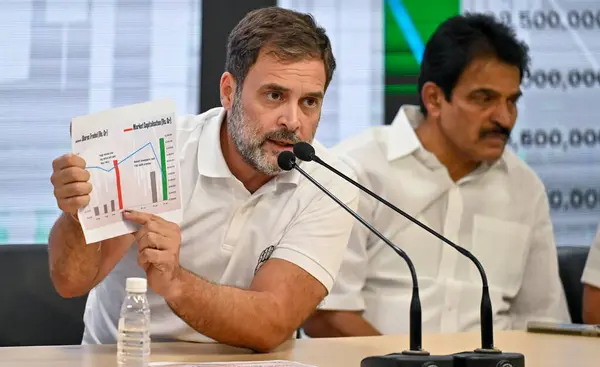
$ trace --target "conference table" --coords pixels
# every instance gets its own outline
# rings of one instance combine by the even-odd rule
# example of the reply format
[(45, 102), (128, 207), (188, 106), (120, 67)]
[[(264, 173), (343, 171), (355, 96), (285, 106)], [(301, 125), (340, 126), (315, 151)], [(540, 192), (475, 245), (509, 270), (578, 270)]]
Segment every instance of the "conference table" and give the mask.
[[(152, 362), (196, 362), (286, 360), (294, 361), (321, 367), (344, 367), (359, 366), (362, 359), (368, 356), (399, 352), (408, 347), (408, 337), (403, 335), (390, 336), (289, 340), (271, 353), (262, 354), (243, 349), (216, 344), (178, 343), (152, 343)], [(518, 352), (525, 355), (525, 364), (529, 367), (571, 366), (582, 367), (600, 366), (600, 338), (594, 337), (537, 334), (518, 331), (504, 331), (495, 333), (495, 346), (507, 352)], [(94, 345), (85, 346), (0, 347), (0, 366), (39, 367), (108, 367), (116, 366), (116, 345)], [(480, 333), (461, 333), (459, 334), (428, 334), (423, 336), (423, 348), (434, 354), (447, 354), (474, 349), (480, 344)]]

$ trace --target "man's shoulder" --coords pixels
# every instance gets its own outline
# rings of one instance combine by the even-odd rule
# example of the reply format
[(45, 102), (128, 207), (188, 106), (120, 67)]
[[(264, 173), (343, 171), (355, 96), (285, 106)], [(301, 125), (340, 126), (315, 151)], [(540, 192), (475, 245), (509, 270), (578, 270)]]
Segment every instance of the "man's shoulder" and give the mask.
[(348, 156), (360, 158), (364, 153), (379, 152), (383, 152), (387, 147), (387, 137), (389, 126), (385, 125), (368, 128), (354, 135), (347, 137), (331, 148), (331, 151), (341, 156)]
[(375, 170), (376, 168), (387, 164), (388, 136), (390, 126), (383, 125), (374, 127), (368, 128), (357, 134), (349, 137), (339, 142), (338, 144), (331, 148), (331, 152), (337, 156), (344, 162), (353, 168), (359, 175), (367, 170)]
[[(325, 146), (317, 140), (315, 139), (312, 144), (315, 150), (316, 155), (327, 164), (340, 171), (351, 178), (355, 179), (356, 175), (354, 170), (343, 157), (331, 148)], [(335, 173), (328, 170), (328, 169), (317, 163), (311, 163), (310, 170), (314, 174), (316, 174), (325, 178), (336, 177)]]
[(194, 115), (190, 114), (178, 116), (176, 120), (176, 128), (178, 132), (182, 132), (201, 131), (203, 127), (207, 125), (212, 121), (218, 119), (223, 116), (224, 110), (222, 107), (216, 107), (211, 109), (200, 114)]
[[(354, 186), (332, 171), (317, 162), (302, 162), (301, 167), (320, 184), (344, 201), (353, 200), (358, 194), (358, 189)], [(318, 157), (328, 165), (334, 168), (355, 181), (357, 177), (355, 170), (337, 154), (323, 145), (315, 139), (312, 144)], [(301, 178), (297, 190), (312, 197), (321, 197), (323, 193), (308, 180)]]
[[(224, 115), (224, 108), (217, 107), (197, 115), (181, 115), (176, 118), (176, 136), (178, 148), (181, 154), (186, 155), (191, 153), (190, 148), (194, 151), (198, 150), (198, 145), (215, 144), (218, 142), (218, 131), (220, 127), (220, 122)], [(187, 152), (187, 154), (182, 153)]]

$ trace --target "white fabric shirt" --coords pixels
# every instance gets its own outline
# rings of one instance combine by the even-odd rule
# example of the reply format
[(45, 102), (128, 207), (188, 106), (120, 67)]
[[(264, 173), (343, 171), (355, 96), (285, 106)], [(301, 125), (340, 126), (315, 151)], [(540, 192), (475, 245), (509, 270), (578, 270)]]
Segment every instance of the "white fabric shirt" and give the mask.
[(582, 277), (582, 283), (584, 283), (595, 287), (600, 288), (600, 225), (594, 240), (591, 246), (586, 263)]
[[(239, 288), (248, 288), (257, 269), (269, 257), (287, 260), (304, 269), (330, 290), (343, 258), (354, 219), (332, 200), (295, 170), (280, 174), (251, 195), (232, 174), (223, 157), (218, 133), (226, 112), (221, 108), (215, 108), (201, 115), (178, 119), (177, 124), (177, 140), (180, 162), (182, 201), (184, 209), (183, 220), (180, 225), (182, 237), (180, 263), (182, 267), (210, 281)], [(126, 277), (145, 277), (145, 273), (137, 264), (137, 243), (131, 249), (103, 281), (89, 293), (84, 317), (85, 325), (83, 344), (116, 343), (118, 319), (125, 294)], [(155, 340), (213, 341), (194, 330), (173, 313), (163, 298), (149, 289), (148, 296), (151, 309), (151, 337)], [(303, 168), (354, 210), (358, 202), (358, 190), (317, 164), (303, 164)], [(348, 167), (325, 150), (318, 142), (314, 142), (315, 149), (347, 173), (352, 174)]]
[[(527, 320), (566, 321), (570, 319), (558, 271), (557, 256), (544, 186), (532, 170), (509, 151), (492, 166), (482, 166), (456, 183), (433, 154), (423, 148), (414, 130), (423, 117), (416, 106), (403, 106), (390, 126), (375, 127), (338, 145), (333, 150), (345, 157), (365, 186), (474, 254), (482, 263), (487, 273), (496, 329), (524, 328)], [(411, 258), (418, 274), (422, 307), (423, 328), (425, 332), (453, 332), (479, 330), (481, 290), (481, 279), (474, 264), (452, 248), (365, 194), (360, 194), (359, 213), (385, 236), (405, 251)], [(360, 226), (355, 225), (344, 262), (332, 291), (322, 304), (321, 309), (364, 310), (364, 318), (384, 334), (406, 333), (409, 327), (408, 318), (412, 283), (406, 263), (385, 244)]]

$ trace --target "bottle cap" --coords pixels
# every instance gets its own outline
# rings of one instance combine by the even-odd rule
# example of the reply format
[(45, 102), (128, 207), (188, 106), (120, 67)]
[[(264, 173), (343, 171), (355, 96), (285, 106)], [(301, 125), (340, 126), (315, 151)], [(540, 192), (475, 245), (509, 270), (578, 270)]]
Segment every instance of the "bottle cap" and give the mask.
[(127, 278), (126, 283), (126, 290), (127, 292), (138, 293), (145, 293), (147, 290), (147, 280), (144, 278)]

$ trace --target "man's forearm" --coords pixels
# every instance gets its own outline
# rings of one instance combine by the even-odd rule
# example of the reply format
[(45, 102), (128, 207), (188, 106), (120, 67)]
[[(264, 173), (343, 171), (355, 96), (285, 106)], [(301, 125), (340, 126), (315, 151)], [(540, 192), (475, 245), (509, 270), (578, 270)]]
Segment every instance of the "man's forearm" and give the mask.
[(174, 288), (174, 294), (166, 297), (167, 303), (176, 314), (189, 325), (197, 331), (221, 343), (255, 350), (261, 352), (266, 352), (276, 347), (293, 334), (294, 330), (288, 330), (280, 323), (282, 311), (273, 296), (267, 293), (241, 289), (211, 283), (183, 269)]
[(100, 243), (86, 245), (82, 229), (78, 222), (68, 214), (63, 213), (53, 226), (49, 238), (49, 260), (50, 274), (55, 287), (58, 293), (64, 297), (73, 297), (83, 295), (88, 291), (98, 272), (101, 259), (101, 253), (99, 250)]
[(58, 293), (64, 297), (74, 297), (86, 294), (110, 272), (131, 246), (134, 240), (132, 235), (128, 234), (108, 239), (98, 243), (86, 244), (84, 235), (80, 225), (75, 219), (68, 214), (63, 214), (54, 225), (49, 236), (49, 253), (51, 278)]
[(363, 318), (360, 312), (348, 311), (328, 311), (318, 310), (304, 323), (303, 327), (306, 334), (313, 338), (324, 337), (338, 337), (361, 336), (372, 336), (381, 335), (379, 331), (372, 326), (368, 321)]

